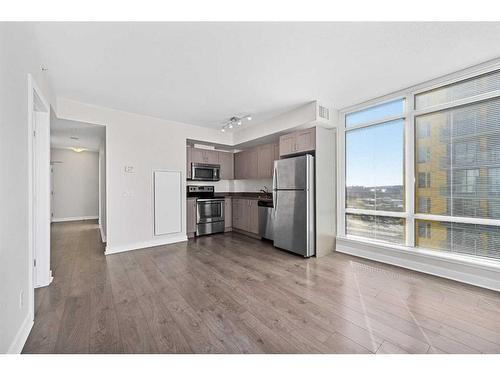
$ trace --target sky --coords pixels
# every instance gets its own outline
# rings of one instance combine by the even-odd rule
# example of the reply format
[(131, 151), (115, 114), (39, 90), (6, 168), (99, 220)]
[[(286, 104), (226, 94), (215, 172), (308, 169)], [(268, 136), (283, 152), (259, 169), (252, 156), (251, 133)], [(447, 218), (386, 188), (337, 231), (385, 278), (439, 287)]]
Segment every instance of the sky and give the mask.
[(390, 122), (346, 132), (346, 186), (376, 186), (403, 185), (404, 173), (404, 159), (403, 155), (404, 149), (404, 120), (398, 120)]

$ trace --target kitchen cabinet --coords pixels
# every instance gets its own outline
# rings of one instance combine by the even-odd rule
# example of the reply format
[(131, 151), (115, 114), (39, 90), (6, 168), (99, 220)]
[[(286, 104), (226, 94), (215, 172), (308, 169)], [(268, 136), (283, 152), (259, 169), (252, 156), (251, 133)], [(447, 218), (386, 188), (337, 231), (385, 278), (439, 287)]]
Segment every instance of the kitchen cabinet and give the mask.
[(268, 145), (258, 146), (258, 178), (271, 178), (273, 173), (274, 144), (266, 144)]
[(194, 235), (196, 231), (197, 211), (196, 198), (188, 198), (187, 201), (186, 216), (187, 220), (186, 230), (188, 237), (194, 237)]
[(275, 144), (269, 144), (265, 145), (259, 146), (246, 150), (234, 154), (234, 179), (253, 179), (272, 178), (273, 165), (276, 155), (276, 151), (279, 150)]
[(245, 151), (241, 151), (243, 152), (239, 152), (234, 155), (234, 178), (237, 179), (242, 179), (246, 178), (246, 162)]
[(258, 201), (255, 199), (233, 198), (232, 209), (233, 207), (232, 215), (233, 219), (232, 224), (234, 229), (235, 229), (258, 235)]
[(248, 218), (249, 223), (248, 224), (248, 232), (252, 233), (257, 235), (259, 231), (258, 214), (258, 200), (252, 199), (250, 199), (248, 203)]
[(225, 227), (225, 231), (231, 231), (232, 229), (232, 199), (226, 196), (225, 200), (224, 213)]
[(315, 150), (315, 128), (313, 127), (305, 130), (301, 130), (296, 132), (296, 139), (297, 151), (299, 152), (303, 152)]
[(236, 153), (201, 149), (192, 147), (187, 147), (187, 154), (186, 175), (188, 179), (192, 178), (191, 173), (191, 163), (218, 164), (220, 165), (221, 180), (244, 179), (257, 179), (272, 178), (273, 172), (274, 160), (279, 160), (280, 148), (280, 143), (274, 143), (255, 147)]
[(315, 150), (316, 142), (315, 127), (307, 129), (298, 131), (280, 136), (280, 140), (279, 144), (280, 150), (280, 156), (296, 154), (302, 153)]
[(280, 156), (283, 155), (293, 154), (295, 152), (296, 144), (296, 138), (295, 133), (290, 133), (292, 134), (288, 134), (281, 136), (280, 135), (279, 144)]
[(218, 152), (214, 150), (207, 150), (193, 147), (192, 149), (191, 147), (191, 162), (197, 163), (210, 164), (219, 164), (219, 152)]
[(193, 147), (187, 147), (186, 150), (187, 150), (186, 161), (186, 178), (189, 179), (192, 177), (191, 170), (192, 152)]
[(258, 148), (256, 147), (247, 151), (246, 161), (247, 165), (247, 178), (251, 179), (255, 179), (259, 178), (258, 163)]
[(220, 166), (220, 178), (223, 180), (230, 180), (234, 179), (234, 154), (229, 152), (219, 152), (218, 158)]
[(238, 229), (242, 230), (247, 231), (248, 227), (248, 217), (247, 213), (248, 211), (247, 206), (248, 208), (248, 200), (244, 199), (236, 198), (232, 198), (232, 223), (233, 229)]
[(258, 178), (258, 151), (256, 147), (252, 149), (246, 150), (236, 153), (234, 157), (234, 179), (254, 179)]
[(280, 147), (279, 142), (274, 144), (273, 145), (273, 170), (274, 168), (274, 161), (280, 159)]

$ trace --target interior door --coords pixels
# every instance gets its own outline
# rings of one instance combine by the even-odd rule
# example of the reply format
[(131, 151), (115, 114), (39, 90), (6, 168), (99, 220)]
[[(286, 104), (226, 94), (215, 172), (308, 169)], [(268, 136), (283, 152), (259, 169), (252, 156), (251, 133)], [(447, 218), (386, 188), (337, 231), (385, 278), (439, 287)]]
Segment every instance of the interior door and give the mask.
[(275, 200), (273, 229), (274, 233), (274, 246), (284, 249), (306, 256), (307, 252), (307, 192), (304, 190), (286, 190), (275, 192), (276, 196)]

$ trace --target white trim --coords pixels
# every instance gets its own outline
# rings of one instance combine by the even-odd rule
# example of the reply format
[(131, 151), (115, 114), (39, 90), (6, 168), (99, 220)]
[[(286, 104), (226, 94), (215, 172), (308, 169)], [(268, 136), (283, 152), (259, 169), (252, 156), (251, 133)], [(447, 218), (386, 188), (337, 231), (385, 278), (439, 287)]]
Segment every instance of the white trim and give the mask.
[(14, 339), (8, 349), (6, 354), (20, 354), (26, 342), (32, 328), (34, 324), (34, 320), (32, 314), (28, 313), (25, 318), (18, 331)]
[(345, 235), (346, 232), (345, 227), (345, 209), (346, 205), (345, 198), (346, 193), (345, 182), (345, 165), (346, 161), (345, 148), (345, 114), (341, 114), (339, 113), (341, 125), (338, 128), (337, 151), (337, 159), (338, 163), (337, 174), (337, 235)]
[(343, 237), (337, 237), (336, 250), (340, 252), (360, 257), (394, 265), (437, 276), (493, 290), (500, 291), (500, 263), (480, 258), (471, 258), (464, 256), (436, 251), (376, 243)]
[(481, 102), (486, 101), (492, 100), (500, 97), (500, 90), (495, 90), (489, 92), (469, 97), (431, 106), (421, 109), (415, 109), (413, 113), (415, 117), (440, 111), (448, 110), (453, 108)]
[(173, 243), (186, 242), (188, 239), (185, 234), (181, 233), (167, 238), (156, 239), (148, 241), (127, 244), (123, 245), (113, 246), (106, 246), (105, 255), (109, 255), (117, 253), (146, 248), (160, 246)]
[[(34, 158), (33, 139), (34, 124), (33, 119), (35, 111), (35, 95), (39, 100), (41, 105), (49, 117), (49, 125), (50, 123), (50, 106), (43, 93), (37, 84), (32, 75), (27, 73), (27, 86), (28, 90), (27, 107), (28, 131), (27, 133), (28, 149), (28, 227), (28, 272), (29, 283), (28, 290), (28, 315), (33, 322), (34, 318), (35, 301), (34, 294), (35, 285), (34, 254), (35, 248), (34, 239), (34, 200), (34, 167), (33, 162)], [(50, 253), (47, 260), (50, 262)], [(49, 215), (46, 220), (51, 220)], [(32, 325), (31, 323), (28, 328), (31, 329)], [(49, 277), (49, 284), (52, 278)], [(50, 237), (50, 227), (48, 235)], [(50, 144), (47, 146), (50, 148)], [(50, 272), (50, 263), (49, 270)]]
[(424, 220), (459, 223), (470, 224), (486, 225), (495, 226), (500, 226), (500, 220), (469, 217), (447, 216), (442, 215), (424, 214), (414, 214), (414, 219)]
[(75, 221), (90, 220), (94, 220), (98, 219), (98, 216), (81, 216), (79, 217), (74, 217), (56, 218), (52, 218), (52, 222), (62, 222)]
[(103, 228), (101, 224), (99, 224), (99, 228), (102, 242), (105, 243), (106, 243), (106, 235), (104, 233)]
[(405, 102), (406, 106), (407, 116), (405, 119), (404, 140), (404, 178), (405, 200), (404, 206), (407, 214), (406, 221), (406, 232), (405, 241), (407, 246), (415, 246), (414, 216), (410, 214), (414, 212), (415, 180), (414, 144), (415, 140), (415, 134), (413, 110), (414, 108), (414, 95), (408, 94)]
[(375, 216), (394, 217), (401, 218), (405, 218), (408, 216), (406, 212), (387, 211), (377, 210), (364, 209), (350, 208), (345, 208), (345, 213), (367, 215)]
[[(372, 126), (383, 124), (399, 120), (404, 120), (405, 116), (405, 112), (402, 112), (404, 113), (400, 114), (383, 118), (379, 119), (373, 121), (360, 124), (353, 126), (347, 127), (345, 128), (346, 132)], [(351, 112), (347, 114), (355, 113), (357, 112)]]

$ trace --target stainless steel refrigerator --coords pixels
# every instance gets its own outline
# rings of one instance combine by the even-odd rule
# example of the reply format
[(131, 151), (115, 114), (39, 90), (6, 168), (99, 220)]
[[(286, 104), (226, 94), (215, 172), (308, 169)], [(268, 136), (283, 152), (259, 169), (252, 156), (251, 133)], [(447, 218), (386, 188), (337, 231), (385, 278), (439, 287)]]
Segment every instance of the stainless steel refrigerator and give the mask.
[(314, 190), (314, 157), (310, 155), (296, 157), (274, 161), (273, 187), (274, 215), (273, 221), (274, 241), (274, 246), (308, 257), (315, 255), (315, 213)]

